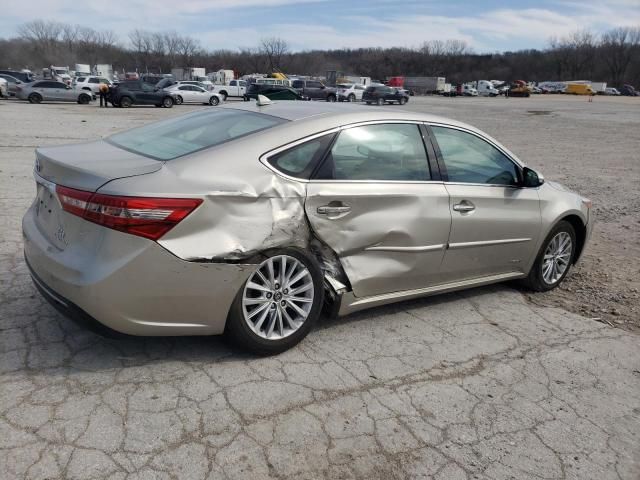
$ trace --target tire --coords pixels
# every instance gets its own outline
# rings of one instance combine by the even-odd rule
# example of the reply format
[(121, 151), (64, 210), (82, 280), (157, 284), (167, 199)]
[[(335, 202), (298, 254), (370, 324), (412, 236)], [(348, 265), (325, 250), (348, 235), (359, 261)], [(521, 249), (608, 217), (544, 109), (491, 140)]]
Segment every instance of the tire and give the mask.
[(328, 95), (326, 101), (329, 102), (333, 103), (337, 100), (335, 95)]
[(78, 103), (81, 104), (85, 105), (90, 103), (91, 99), (92, 98), (85, 94), (81, 94), (78, 98)]
[(120, 107), (125, 108), (130, 108), (133, 103), (133, 102), (131, 98), (127, 96), (124, 96), (120, 99), (119, 103)]
[(179, 95), (177, 96), (176, 97), (176, 105), (181, 105), (183, 102), (183, 98)]
[(351, 102), (355, 102), (356, 100), (356, 98), (354, 94), (350, 94), (348, 97), (348, 101)]
[(404, 97), (399, 100), (399, 105), (404, 105), (406, 103), (406, 99)]
[[(568, 221), (559, 221), (551, 230), (545, 239), (528, 276), (524, 281), (525, 286), (534, 291), (542, 292), (550, 290), (557, 287), (564, 279), (570, 270), (573, 259), (575, 255), (576, 239), (574, 227)], [(562, 246), (568, 238), (571, 242), (564, 249), (560, 249), (561, 254), (554, 253), (557, 246)], [(545, 257), (551, 254), (555, 255), (552, 259), (548, 259), (545, 263)], [(564, 270), (554, 272), (555, 268)]]
[[(302, 250), (295, 248), (286, 248), (270, 252), (249, 277), (236, 296), (230, 309), (224, 334), (242, 349), (261, 355), (272, 355), (285, 351), (300, 342), (309, 332), (320, 315), (324, 297), (323, 276), (320, 268), (315, 259)], [(301, 289), (295, 297), (303, 300), (298, 301), (284, 300), (285, 291), (292, 288)], [(281, 269), (295, 281), (290, 284), (286, 282), (279, 284)], [(250, 287), (256, 284), (268, 287), (268, 292)], [(274, 282), (270, 282), (269, 263), (274, 272)]]
[(162, 101), (162, 106), (165, 108), (172, 108), (174, 104), (174, 101), (172, 97), (167, 97), (164, 97)]
[(226, 101), (228, 96), (227, 92), (226, 91), (217, 92), (222, 96), (223, 101)]
[(41, 95), (36, 93), (33, 93), (29, 95), (28, 100), (31, 104), (38, 104), (42, 102), (42, 97)]
[(218, 98), (214, 95), (210, 97), (209, 101), (209, 105), (213, 106), (217, 106), (220, 102)]
[(386, 103), (385, 102), (383, 98), (378, 98), (376, 102), (376, 103), (378, 106), (382, 106)]

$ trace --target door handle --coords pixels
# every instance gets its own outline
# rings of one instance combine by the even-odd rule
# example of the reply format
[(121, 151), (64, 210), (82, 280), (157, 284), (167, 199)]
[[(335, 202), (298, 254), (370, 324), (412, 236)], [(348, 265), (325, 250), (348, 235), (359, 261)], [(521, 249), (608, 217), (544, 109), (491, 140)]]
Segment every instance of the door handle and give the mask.
[(351, 211), (351, 207), (346, 205), (340, 206), (324, 205), (326, 206), (321, 206), (317, 208), (317, 213), (325, 215), (337, 215), (347, 213)]
[(453, 209), (454, 211), (463, 212), (470, 212), (475, 210), (475, 205), (474, 205), (470, 202), (463, 200), (462, 202), (453, 205)]

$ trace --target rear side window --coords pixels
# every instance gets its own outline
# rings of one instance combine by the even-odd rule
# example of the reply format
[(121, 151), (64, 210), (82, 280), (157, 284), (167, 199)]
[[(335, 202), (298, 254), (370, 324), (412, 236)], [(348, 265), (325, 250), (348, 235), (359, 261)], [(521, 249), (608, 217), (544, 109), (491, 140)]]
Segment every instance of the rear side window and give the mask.
[(95, 83), (95, 84), (99, 83), (99, 79), (97, 78), (89, 78), (88, 82), (91, 83)]
[(81, 83), (81, 82), (85, 82), (85, 77), (78, 77), (76, 80), (76, 82)]
[(317, 178), (332, 180), (412, 181), (426, 181), (431, 179), (426, 151), (418, 125), (412, 124), (377, 124), (350, 128), (341, 131), (320, 169)]
[(292, 87), (295, 88), (304, 88), (305, 85), (304, 82), (305, 81), (295, 80), (292, 83)]
[(308, 179), (316, 165), (321, 159), (332, 140), (335, 135), (329, 134), (309, 141), (293, 147), (270, 157), (267, 162), (281, 172), (290, 176), (298, 178)]
[(162, 161), (170, 160), (233, 140), (286, 122), (285, 119), (269, 115), (230, 109), (217, 109), (213, 111), (204, 111), (155, 123), (108, 137), (107, 141), (115, 146)]

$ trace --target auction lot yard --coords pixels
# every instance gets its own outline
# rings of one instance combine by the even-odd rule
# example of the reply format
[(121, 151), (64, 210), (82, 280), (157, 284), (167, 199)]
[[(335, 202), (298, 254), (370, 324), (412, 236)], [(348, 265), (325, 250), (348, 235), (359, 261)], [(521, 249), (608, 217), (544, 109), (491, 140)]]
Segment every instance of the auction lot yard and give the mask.
[(582, 97), (542, 96), (528, 98), (411, 98), (407, 109), (439, 114), (469, 122), (497, 138), (532, 167), (591, 198), (599, 220), (582, 263), (556, 292), (533, 295), (504, 284), (369, 310), (343, 319), (324, 319), (300, 346), (273, 358), (256, 358), (231, 349), (219, 337), (102, 339), (60, 316), (34, 289), (23, 261), (20, 220), (36, 192), (32, 172), (35, 147), (96, 139), (113, 132), (204, 107), (100, 109), (96, 105), (56, 104), (31, 105), (23, 102), (0, 100), (0, 229), (0, 478), (5, 479), (264, 479), (539, 479), (640, 479), (640, 157), (640, 99), (596, 97), (592, 104)]

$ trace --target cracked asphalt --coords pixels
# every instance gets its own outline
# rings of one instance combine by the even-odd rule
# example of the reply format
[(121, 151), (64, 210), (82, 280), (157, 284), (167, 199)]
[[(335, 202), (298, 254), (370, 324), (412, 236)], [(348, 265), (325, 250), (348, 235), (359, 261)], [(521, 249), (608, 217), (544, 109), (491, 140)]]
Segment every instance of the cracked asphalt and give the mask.
[[(5, 479), (423, 479), (613, 479), (636, 480), (640, 477), (640, 352), (638, 335), (599, 323), (561, 309), (529, 303), (519, 290), (501, 285), (382, 307), (340, 319), (324, 319), (302, 344), (278, 357), (256, 358), (231, 349), (218, 337), (147, 338), (103, 339), (63, 318), (39, 296), (32, 284), (22, 257), (20, 221), (36, 190), (31, 175), (34, 146), (76, 142), (186, 111), (192, 108), (101, 110), (94, 106), (35, 105), (0, 100), (0, 115), (5, 120), (0, 135), (1, 232), (0, 260), (0, 478)], [(412, 107), (424, 104), (427, 109), (431, 99), (414, 99)]]

